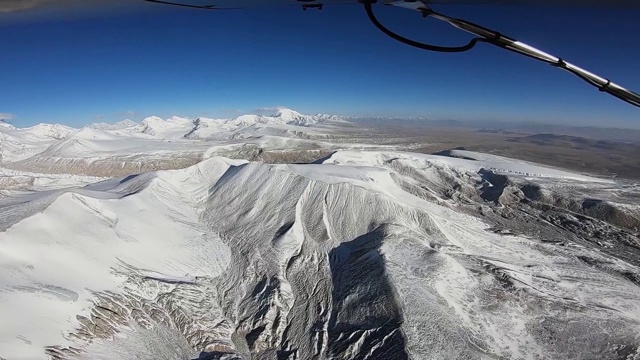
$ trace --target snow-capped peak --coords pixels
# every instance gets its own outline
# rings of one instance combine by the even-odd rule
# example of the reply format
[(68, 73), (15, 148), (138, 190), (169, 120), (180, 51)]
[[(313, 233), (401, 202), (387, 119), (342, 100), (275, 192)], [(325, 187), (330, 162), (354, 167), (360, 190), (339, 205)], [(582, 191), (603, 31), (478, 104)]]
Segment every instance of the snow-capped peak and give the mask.
[(193, 121), (185, 117), (173, 116), (167, 119), (166, 120), (160, 117), (156, 116), (149, 116), (142, 121), (142, 125), (149, 127), (170, 128), (187, 124), (191, 124)]
[(53, 124), (41, 123), (32, 127), (23, 129), (25, 131), (27, 131), (37, 136), (41, 136), (46, 138), (50, 138), (58, 140), (61, 140), (66, 138), (78, 130), (67, 126), (57, 124)]
[(9, 123), (5, 122), (5, 120), (0, 118), (0, 128), (12, 129), (16, 129), (16, 127)]
[(165, 120), (157, 116), (150, 116), (143, 119), (142, 124), (147, 124), (160, 123), (164, 123), (165, 121)]
[(343, 118), (335, 116), (323, 114), (321, 115), (305, 115), (291, 109), (285, 108), (279, 108), (272, 116), (250, 114), (248, 115), (243, 115), (229, 121), (229, 123), (239, 126), (249, 126), (260, 123), (263, 124), (281, 124), (301, 126), (309, 126), (324, 121), (338, 121)]
[(92, 124), (88, 126), (89, 128), (101, 130), (118, 130), (127, 128), (132, 127), (138, 125), (137, 123), (129, 119), (125, 119), (125, 120), (112, 124), (103, 122), (97, 123)]
[(115, 140), (119, 138), (111, 132), (107, 130), (93, 128), (89, 127), (85, 127), (80, 130), (73, 135), (70, 139), (79, 139), (102, 140)]
[(320, 121), (324, 121), (343, 122), (347, 122), (347, 118), (343, 116), (327, 114), (319, 113), (314, 116), (314, 117)]
[(294, 121), (294, 120), (302, 118), (307, 117), (300, 113), (291, 109), (284, 108), (280, 108), (273, 117), (278, 117), (286, 121)]
[(190, 119), (182, 117), (174, 116), (166, 120), (163, 119), (157, 116), (151, 116), (144, 119), (138, 127), (139, 132), (161, 138), (180, 138), (191, 131), (194, 126), (194, 121)]

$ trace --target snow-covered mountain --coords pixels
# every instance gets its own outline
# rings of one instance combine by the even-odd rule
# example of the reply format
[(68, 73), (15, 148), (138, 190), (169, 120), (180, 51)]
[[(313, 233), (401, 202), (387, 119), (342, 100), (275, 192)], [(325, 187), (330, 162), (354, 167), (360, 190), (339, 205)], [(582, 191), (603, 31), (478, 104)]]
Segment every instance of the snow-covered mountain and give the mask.
[(15, 126), (9, 123), (8, 123), (2, 119), (0, 119), (0, 127), (5, 128), (11, 129), (15, 129)]
[(144, 119), (137, 128), (140, 132), (160, 138), (181, 138), (194, 126), (192, 120), (182, 117), (174, 116), (166, 120), (156, 116), (152, 116)]
[(193, 121), (193, 126), (189, 132), (183, 136), (186, 138), (196, 140), (205, 140), (209, 139), (212, 140), (217, 138), (222, 139), (229, 138), (230, 134), (237, 130), (237, 126), (233, 124), (228, 120), (224, 119), (212, 119), (203, 117), (199, 117)]
[(28, 158), (41, 152), (51, 145), (66, 138), (75, 132), (75, 129), (65, 126), (57, 124), (39, 124), (32, 127), (18, 129), (11, 125), (0, 127), (0, 163), (16, 161)]
[[(344, 117), (323, 114), (313, 115), (304, 115), (290, 109), (281, 108), (274, 114), (269, 116), (261, 115), (243, 115), (233, 119), (216, 119), (202, 118), (192, 119), (176, 116), (166, 119), (155, 116), (148, 117), (137, 123), (128, 119), (113, 124), (103, 123), (89, 124), (86, 128), (103, 131), (112, 132), (117, 135), (123, 135), (141, 133), (146, 134), (158, 139), (178, 139), (189, 138), (204, 139), (217, 133), (236, 132), (256, 124), (268, 125), (291, 125), (301, 127), (308, 127), (318, 124), (345, 123)], [(11, 135), (16, 137), (15, 141), (30, 140), (64, 140), (79, 130), (59, 124), (41, 124), (27, 128), (19, 128), (4, 122), (0, 122), (0, 135), (7, 137)], [(198, 136), (189, 136), (205, 128), (209, 129)]]
[[(140, 132), (164, 139), (180, 139), (185, 138), (203, 140), (214, 137), (219, 139), (223, 136), (232, 137), (243, 130), (260, 124), (262, 128), (286, 125), (309, 128), (319, 124), (344, 123), (344, 118), (339, 116), (322, 114), (314, 115), (304, 115), (291, 109), (281, 108), (272, 115), (257, 115), (251, 114), (239, 116), (233, 119), (212, 119), (201, 117), (194, 120), (176, 116), (166, 119), (155, 116), (147, 117), (139, 124), (126, 123), (124, 127), (120, 123), (116, 124), (117, 129), (125, 129)], [(310, 129), (299, 129), (301, 134)], [(109, 130), (100, 125), (102, 130)]]
[[(640, 242), (637, 231), (640, 224), (637, 188), (526, 162), (458, 150), (446, 156), (386, 151), (337, 151), (320, 163), (275, 165), (213, 157), (185, 169), (153, 172), (102, 181), (83, 187), (15, 194), (0, 200), (0, 311), (0, 356), (7, 359), (387, 359), (565, 358), (630, 359), (640, 356)], [(611, 207), (596, 211), (604, 203)]]
[(18, 171), (42, 173), (70, 173), (94, 176), (115, 176), (159, 169), (181, 168), (201, 161), (203, 157), (218, 154), (234, 157), (248, 158), (248, 152), (258, 156), (266, 151), (284, 151), (305, 148), (318, 150), (333, 147), (324, 140), (344, 136), (341, 128), (345, 123), (340, 117), (327, 115), (303, 115), (290, 109), (280, 109), (273, 116), (255, 115), (244, 115), (234, 119), (212, 119), (204, 118), (190, 119), (176, 116), (166, 119), (154, 116), (146, 118), (139, 123), (127, 120), (114, 124), (96, 123), (80, 129), (75, 129), (64, 126), (43, 124), (28, 129), (18, 129), (8, 126), (0, 128), (0, 150), (2, 167)]
[(129, 119), (125, 119), (125, 120), (111, 124), (102, 122), (98, 123), (95, 123), (88, 125), (89, 128), (101, 130), (119, 130), (129, 128), (137, 125), (137, 123)]
[(285, 125), (310, 126), (319, 122), (331, 120), (336, 121), (342, 120), (342, 118), (329, 116), (320, 114), (312, 116), (310, 115), (304, 115), (290, 109), (286, 109), (282, 108), (277, 110), (275, 114), (270, 116), (258, 115), (243, 115), (231, 121), (232, 124), (240, 126), (248, 126), (256, 124), (276, 124)]
[(391, 146), (361, 144), (347, 137), (359, 131), (339, 117), (328, 115), (304, 115), (282, 108), (272, 115), (244, 115), (234, 119), (148, 117), (139, 123), (95, 124), (80, 129), (44, 124), (25, 129), (0, 125), (0, 359), (405, 359), (558, 358), (640, 359), (640, 212), (638, 184), (620, 182), (498, 156), (458, 150), (429, 155), (398, 151)]

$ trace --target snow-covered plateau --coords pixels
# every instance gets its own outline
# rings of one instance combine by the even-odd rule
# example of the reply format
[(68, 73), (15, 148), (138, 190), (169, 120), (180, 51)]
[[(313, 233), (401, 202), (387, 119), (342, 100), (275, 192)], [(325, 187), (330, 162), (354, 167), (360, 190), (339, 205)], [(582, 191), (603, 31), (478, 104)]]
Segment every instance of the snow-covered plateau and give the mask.
[[(141, 123), (99, 124), (78, 130), (42, 125), (28, 129), (0, 128), (2, 159), (0, 209), (0, 359), (7, 359), (449, 359), (640, 359), (640, 189), (635, 185), (496, 156), (459, 150), (430, 155), (330, 142), (340, 138), (344, 120), (326, 115), (305, 116), (286, 109), (273, 116), (243, 116), (232, 120), (148, 118)], [(248, 148), (261, 152), (315, 149), (330, 152), (306, 163), (275, 163), (258, 162)], [(155, 160), (170, 170), (120, 172)], [(177, 161), (187, 155), (193, 156), (192, 163)]]

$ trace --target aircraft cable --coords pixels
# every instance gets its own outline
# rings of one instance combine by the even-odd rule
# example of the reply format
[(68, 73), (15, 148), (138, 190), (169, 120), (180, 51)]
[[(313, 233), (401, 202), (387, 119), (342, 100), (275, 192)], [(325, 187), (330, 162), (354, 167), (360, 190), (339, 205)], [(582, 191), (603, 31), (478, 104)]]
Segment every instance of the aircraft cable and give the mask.
[(424, 17), (431, 17), (446, 22), (459, 29), (477, 36), (466, 45), (455, 47), (446, 47), (418, 42), (404, 37), (393, 32), (380, 23), (374, 13), (372, 4), (376, 2), (375, 0), (362, 0), (368, 17), (376, 27), (389, 37), (408, 45), (428, 51), (455, 53), (471, 50), (479, 42), (489, 43), (509, 51), (517, 53), (568, 71), (601, 91), (607, 93), (635, 106), (640, 107), (640, 95), (624, 88), (604, 78), (565, 61), (561, 58), (549, 54), (536, 48), (506, 36), (498, 32), (465, 20), (453, 18), (436, 12), (423, 3), (418, 9)]
[(219, 8), (215, 5), (192, 5), (183, 3), (175, 2), (160, 0), (145, 0), (143, 1), (154, 3), (182, 7), (198, 9), (205, 10), (237, 10), (241, 8)]

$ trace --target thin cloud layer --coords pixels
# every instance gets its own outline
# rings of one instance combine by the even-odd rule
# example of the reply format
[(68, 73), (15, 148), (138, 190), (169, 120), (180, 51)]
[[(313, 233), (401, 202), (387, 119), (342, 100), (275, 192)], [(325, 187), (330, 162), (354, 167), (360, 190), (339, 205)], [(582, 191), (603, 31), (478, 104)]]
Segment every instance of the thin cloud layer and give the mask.
[(11, 120), (12, 120), (16, 117), (12, 114), (6, 113), (0, 113), (0, 120), (6, 121)]
[(258, 113), (273, 112), (278, 111), (284, 109), (286, 109), (286, 107), (281, 106), (278, 106), (274, 107), (264, 107), (258, 108), (253, 110), (253, 112)]

